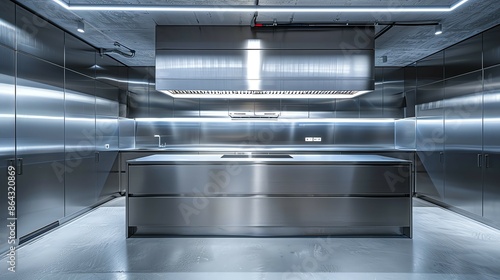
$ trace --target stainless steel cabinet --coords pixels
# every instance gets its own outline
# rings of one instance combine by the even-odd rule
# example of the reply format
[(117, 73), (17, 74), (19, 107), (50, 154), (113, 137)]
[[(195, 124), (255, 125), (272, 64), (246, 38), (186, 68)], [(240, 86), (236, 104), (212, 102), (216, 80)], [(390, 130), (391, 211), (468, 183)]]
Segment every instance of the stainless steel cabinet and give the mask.
[(118, 151), (118, 115), (119, 111), (118, 100), (119, 89), (115, 86), (96, 81), (96, 134), (97, 170), (96, 187), (99, 200), (107, 199), (111, 195), (119, 192), (119, 174)]
[[(0, 220), (7, 221), (8, 215), (7, 206), (7, 181), (8, 183), (7, 171), (8, 165), (12, 165), (15, 157), (15, 77), (15, 55), (13, 50), (0, 46), (0, 56), (2, 60), (0, 64), (0, 137), (0, 181), (3, 187), (0, 193), (0, 207), (3, 211), (0, 211)], [(7, 248), (8, 232), (6, 225), (0, 227), (0, 237), (1, 239), (0, 252), (4, 252)]]
[(16, 95), (16, 153), (20, 163), (18, 168), (22, 168), (22, 175), (18, 176), (18, 229), (18, 236), (20, 237), (53, 223), (64, 216), (64, 102), (63, 83), (64, 73), (62, 68), (26, 55), (18, 53)]
[(417, 103), (416, 108), (417, 120), (416, 131), (417, 153), (416, 176), (416, 191), (419, 195), (423, 195), (440, 201), (444, 201), (444, 119), (443, 96), (444, 98), (443, 82), (437, 82), (417, 89)]
[(483, 141), (484, 145), (484, 193), (483, 216), (487, 219), (491, 220), (500, 225), (500, 120), (499, 116), (500, 112), (500, 87), (498, 83), (500, 79), (500, 66), (485, 70), (484, 92), (484, 137)]
[(97, 202), (96, 176), (95, 135), (95, 109), (94, 80), (85, 76), (66, 70), (65, 89), (65, 199), (65, 217), (69, 216), (88, 207)]
[(450, 205), (480, 216), (482, 216), (482, 161), (482, 133), (483, 128), (482, 124), (483, 110), (482, 102), (483, 96), (482, 71), (478, 71), (469, 74), (450, 79), (445, 82), (445, 172), (446, 179), (445, 184), (445, 202)]

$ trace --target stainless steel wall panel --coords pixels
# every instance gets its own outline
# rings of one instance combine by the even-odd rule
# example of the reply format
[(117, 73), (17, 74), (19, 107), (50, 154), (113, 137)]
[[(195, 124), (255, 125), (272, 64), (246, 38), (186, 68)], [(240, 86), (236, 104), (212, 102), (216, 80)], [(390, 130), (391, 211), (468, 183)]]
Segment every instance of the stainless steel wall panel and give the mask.
[(65, 75), (65, 107), (66, 113), (72, 115), (76, 115), (93, 116), (95, 119), (95, 85), (93, 79), (76, 73), (71, 71), (66, 70)]
[(398, 174), (399, 168), (405, 168), (405, 166), (379, 166), (357, 165), (332, 166), (326, 165), (290, 165), (238, 164), (238, 170), (242, 170), (236, 175), (221, 176), (227, 173), (227, 165), (213, 165), (200, 164), (198, 165), (165, 165), (129, 166), (129, 193), (136, 195), (148, 195), (161, 193), (167, 195), (181, 195), (192, 196), (210, 186), (215, 185), (220, 186), (208, 191), (207, 196), (214, 196), (227, 194), (236, 195), (343, 195), (347, 193), (353, 195), (396, 195), (409, 194), (407, 181), (397, 181), (393, 184), (385, 178), (387, 173)]
[(352, 145), (376, 147), (383, 147), (393, 149), (394, 147), (394, 121), (380, 122), (361, 122), (340, 122), (335, 124), (334, 143), (337, 145)]
[(33, 55), (37, 57), (51, 62), (64, 67), (64, 32), (60, 29), (51, 24), (45, 20), (16, 5), (17, 46), (17, 50), (23, 52)]
[(339, 100), (331, 99), (309, 99), (308, 108), (309, 116), (307, 117), (312, 118), (334, 118), (336, 115), (337, 107), (336, 105)]
[(485, 68), (495, 65), (500, 64), (500, 25), (494, 28), (487, 31), (483, 33), (483, 62)]
[(255, 112), (280, 112), (281, 106), (281, 100), (279, 99), (256, 99), (255, 98), (254, 103)]
[[(0, 181), (4, 187), (0, 194), (0, 207), (5, 210), (0, 212), (0, 219), (7, 222), (8, 214), (8, 207), (7, 203), (8, 191), (13, 191), (8, 189), (8, 179), (7, 168), (11, 163), (15, 158), (15, 55), (14, 51), (5, 47), (0, 45), (0, 56), (3, 60), (0, 64), (0, 125), (1, 130), (0, 137)], [(0, 252), (7, 251), (8, 227), (4, 226), (0, 228), (0, 237), (3, 241), (0, 246)]]
[(254, 112), (255, 110), (255, 101), (252, 99), (229, 99), (229, 112)]
[(407, 65), (404, 69), (404, 87), (405, 91), (412, 90), (414, 90), (416, 88), (417, 84), (417, 70), (416, 63), (413, 64), (408, 66)]
[(485, 159), (484, 170), (484, 192), (483, 217), (489, 219), (500, 225), (500, 135), (500, 120), (499, 116), (500, 108), (500, 66), (484, 70), (484, 98), (483, 147), (483, 151)]
[(405, 92), (405, 98), (406, 104), (405, 113), (405, 117), (408, 118), (415, 117), (416, 115), (415, 109), (416, 103), (416, 90), (412, 90)]
[(336, 102), (335, 117), (340, 118), (359, 118), (360, 114), (360, 106), (358, 97), (353, 99), (337, 99)]
[(446, 178), (445, 187), (445, 202), (450, 205), (454, 206), (480, 216), (482, 215), (482, 173), (482, 165), (480, 155), (482, 152), (482, 140), (483, 96), (482, 71), (472, 73), (458, 77), (446, 81), (445, 88), (445, 162), (446, 166), (445, 173)]
[(123, 118), (119, 118), (118, 120), (119, 132), (119, 150), (123, 150), (135, 148), (135, 120), (131, 119)]
[(375, 118), (379, 117), (383, 117), (383, 112), (384, 78), (384, 68), (375, 68), (375, 87), (374, 91), (365, 94), (359, 97), (360, 109), (360, 117), (365, 118), (373, 117)]
[[(380, 107), (384, 108), (383, 109), (383, 113), (381, 117), (388, 118), (404, 118), (404, 106), (403, 102), (404, 98), (404, 68), (398, 68), (388, 67), (383, 69), (383, 98)], [(359, 97), (362, 98), (363, 96)]]
[(227, 144), (236, 145), (241, 145), (241, 147), (248, 145), (253, 145), (257, 144), (258, 139), (255, 139), (254, 134), (254, 125), (252, 122), (236, 120), (232, 122), (210, 123), (208, 122), (200, 123), (199, 130), (199, 144), (203, 144), (208, 145), (212, 144), (221, 145)]
[(0, 43), (10, 48), (14, 49), (16, 48), (15, 41), (16, 37), (15, 8), (15, 4), (10, 1), (3, 1), (2, 5), (2, 9), (0, 11)]
[(417, 89), (417, 96), (420, 104), (416, 106), (416, 113), (417, 117), (416, 128), (416, 142), (417, 154), (416, 175), (416, 192), (421, 195), (424, 195), (439, 201), (444, 201), (445, 197), (444, 180), (444, 144), (445, 140), (444, 125), (444, 81), (421, 87)]
[(96, 179), (96, 161), (95, 157), (96, 149), (96, 123), (95, 94), (94, 79), (68, 70), (66, 70), (65, 83), (65, 193), (65, 216), (67, 217), (92, 205), (97, 202)]
[(440, 51), (423, 59), (418, 61), (416, 69), (417, 69), (417, 86), (421, 86), (440, 81), (444, 79), (444, 51)]
[[(281, 113), (280, 118), (307, 118), (310, 116), (309, 105), (308, 99), (282, 99), (281, 102), (281, 110), (280, 108)], [(333, 117), (332, 111), (327, 112)], [(335, 102), (330, 99), (330, 104)]]
[(107, 84), (114, 86), (121, 89), (128, 90), (129, 83), (128, 82), (128, 70), (124, 65), (110, 57), (106, 55), (101, 56), (97, 55), (95, 59), (96, 63), (95, 71), (96, 79)]
[(158, 148), (159, 143), (159, 139), (153, 136), (156, 135), (161, 135), (161, 145), (196, 145), (200, 144), (200, 123), (194, 122), (161, 122), (137, 121), (136, 126), (136, 147), (149, 147)]
[(20, 237), (56, 221), (64, 216), (64, 100), (63, 87), (64, 69), (51, 64), (22, 54), (18, 54), (16, 97), (16, 133), (17, 143), (16, 152), (18, 157), (23, 159), (23, 174), (18, 177), (18, 184), (23, 187), (18, 189), (18, 211), (19, 219), (18, 236)]
[(446, 49), (445, 51), (445, 78), (449, 78), (481, 69), (483, 65), (482, 62), (482, 53), (483, 49), (482, 42), (482, 34), (480, 34), (475, 36)]
[(216, 117), (227, 118), (228, 116), (229, 104), (229, 100), (227, 99), (200, 99), (200, 117)]
[(72, 35), (65, 33), (65, 67), (72, 70), (85, 75), (93, 78), (95, 77), (96, 53), (96, 49), (89, 45), (83, 42)]
[[(128, 95), (127, 106), (128, 108), (127, 117), (132, 118), (136, 118), (141, 117), (146, 118), (150, 116), (149, 112), (150, 108), (149, 97), (149, 85), (151, 78), (147, 67), (129, 67), (129, 80), (131, 81), (128, 86)], [(172, 108), (173, 104), (170, 104), (170, 111), (172, 112)], [(172, 113), (168, 115), (172, 116)]]
[(200, 114), (200, 100), (198, 99), (180, 99), (178, 98), (173, 100), (174, 110), (174, 117), (198, 117)]
[(416, 149), (416, 118), (405, 118), (407, 119), (395, 120), (395, 145), (396, 149)]
[(119, 87), (98, 81), (95, 81), (95, 94), (97, 99), (96, 110), (96, 114), (100, 115), (111, 116), (118, 116), (119, 113), (118, 104), (120, 93)]
[[(168, 95), (162, 92), (159, 92), (154, 89), (154, 85), (149, 85), (149, 116), (156, 118), (168, 118), (173, 117), (173, 109), (174, 99)], [(227, 117), (227, 112), (226, 115)]]

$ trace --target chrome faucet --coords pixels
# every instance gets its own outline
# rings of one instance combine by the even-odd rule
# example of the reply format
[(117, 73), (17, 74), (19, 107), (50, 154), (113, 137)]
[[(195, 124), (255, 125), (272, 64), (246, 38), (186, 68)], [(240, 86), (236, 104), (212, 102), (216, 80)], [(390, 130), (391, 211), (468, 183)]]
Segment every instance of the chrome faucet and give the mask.
[(158, 137), (158, 147), (161, 147), (159, 148), (163, 147), (161, 144), (161, 135), (154, 135), (154, 137)]

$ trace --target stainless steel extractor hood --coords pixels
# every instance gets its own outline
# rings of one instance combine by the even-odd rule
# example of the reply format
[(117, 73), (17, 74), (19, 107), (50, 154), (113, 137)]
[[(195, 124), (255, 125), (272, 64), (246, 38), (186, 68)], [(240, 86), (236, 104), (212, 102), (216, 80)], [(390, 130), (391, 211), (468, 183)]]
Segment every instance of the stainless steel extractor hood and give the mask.
[(374, 89), (374, 27), (267, 27), (227, 26), (156, 26), (156, 89), (175, 97), (190, 98), (351, 98), (370, 91)]

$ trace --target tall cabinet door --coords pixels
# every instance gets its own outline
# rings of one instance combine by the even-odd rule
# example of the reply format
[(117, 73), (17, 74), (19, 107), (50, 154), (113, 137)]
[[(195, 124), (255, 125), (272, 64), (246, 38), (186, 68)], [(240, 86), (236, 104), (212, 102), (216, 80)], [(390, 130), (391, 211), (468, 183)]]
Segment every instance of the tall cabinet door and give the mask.
[(94, 79), (66, 70), (65, 89), (65, 157), (66, 161), (65, 168), (65, 216), (69, 216), (88, 207), (97, 202), (96, 182), (95, 129), (95, 108)]
[(500, 80), (500, 66), (496, 66), (485, 70), (484, 92), (484, 155), (485, 159), (484, 188), (484, 195), (483, 216), (488, 219), (500, 225), (500, 120), (499, 116), (500, 112), (500, 86), (497, 81)]
[(416, 137), (417, 148), (416, 183), (416, 191), (419, 195), (423, 195), (440, 201), (444, 201), (444, 118), (443, 97), (444, 93), (443, 86), (444, 82), (438, 82), (433, 84), (421, 87), (417, 89), (417, 101), (416, 112), (417, 116)]
[(29, 233), (55, 222), (64, 216), (64, 102), (63, 83), (64, 73), (62, 68), (24, 54), (18, 53), (18, 72), (16, 88), (16, 134), (17, 138), (16, 151), (22, 170), (18, 170), (23, 174), (18, 176), (18, 236), (22, 237)]
[(472, 73), (446, 80), (445, 85), (445, 194), (445, 202), (450, 205), (480, 216), (482, 215), (482, 121), (483, 114), (482, 105), (483, 94), (482, 71), (477, 71)]
[(96, 150), (98, 154), (97, 173), (97, 194), (100, 200), (106, 199), (110, 196), (119, 192), (119, 171), (118, 148), (118, 121), (119, 107), (118, 103), (119, 89), (112, 85), (96, 81)]
[[(4, 47), (0, 45), (0, 56), (2, 60), (0, 64), (0, 152), (0, 181), (3, 187), (0, 193), (0, 221), (7, 221), (8, 215), (8, 191), (15, 191), (15, 189), (8, 190), (8, 179), (7, 172), (8, 166), (14, 164), (15, 152), (15, 80), (14, 76), (15, 72), (15, 54), (13, 50)], [(7, 248), (8, 233), (8, 229), (4, 224), (0, 228), (0, 237), (2, 241), (0, 247), (0, 252), (4, 252)]]

